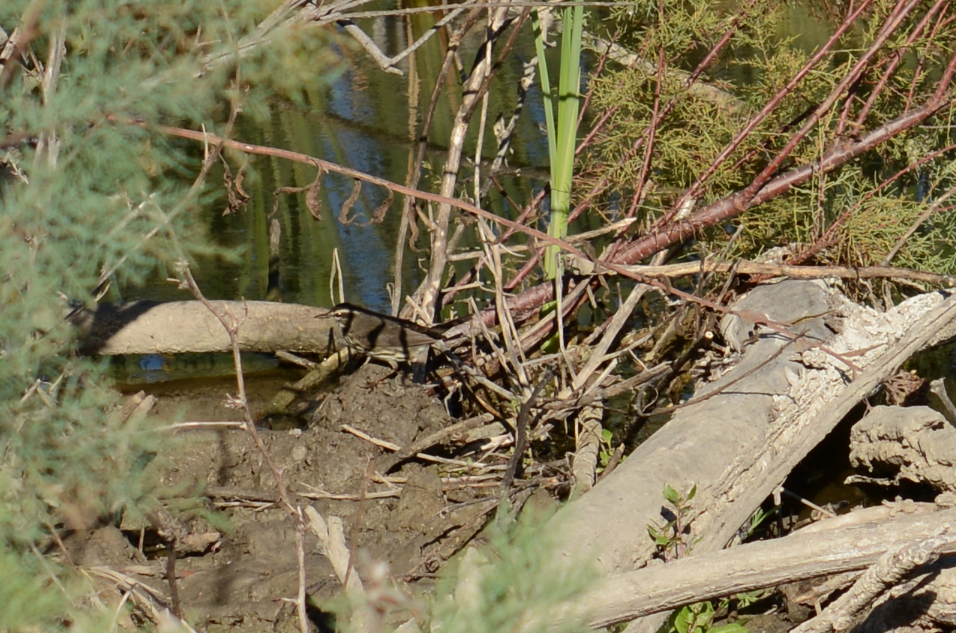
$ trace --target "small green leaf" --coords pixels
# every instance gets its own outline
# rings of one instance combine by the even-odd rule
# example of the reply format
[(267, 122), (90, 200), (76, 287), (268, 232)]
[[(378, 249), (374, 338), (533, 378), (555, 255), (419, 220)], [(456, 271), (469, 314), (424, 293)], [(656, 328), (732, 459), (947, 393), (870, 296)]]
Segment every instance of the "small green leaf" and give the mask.
[(696, 496), (698, 488), (697, 488), (696, 484), (695, 484), (687, 495), (685, 501), (688, 502), (690, 501)]
[(674, 627), (678, 633), (687, 633), (690, 622), (694, 619), (694, 615), (688, 606), (680, 609), (675, 616), (674, 623)]
[(713, 604), (710, 602), (705, 602), (698, 605), (696, 610), (697, 614), (696, 622), (695, 624), (705, 630), (709, 628), (709, 626), (713, 619), (715, 614), (715, 610)]
[(549, 354), (557, 353), (560, 349), (560, 340), (558, 335), (556, 332), (542, 343), (540, 348), (542, 353)]
[(762, 509), (759, 509), (752, 515), (749, 527), (747, 531), (747, 536), (750, 536), (760, 525), (765, 520), (771, 515), (772, 511), (766, 511)]
[(613, 432), (608, 429), (602, 429), (602, 439), (605, 443), (610, 444), (613, 438)]
[(744, 608), (760, 600), (764, 595), (764, 590), (756, 590), (749, 592), (744, 592), (736, 595), (739, 608)]
[(673, 488), (669, 484), (665, 484), (663, 492), (665, 499), (673, 505), (677, 506), (681, 500), (680, 494)]

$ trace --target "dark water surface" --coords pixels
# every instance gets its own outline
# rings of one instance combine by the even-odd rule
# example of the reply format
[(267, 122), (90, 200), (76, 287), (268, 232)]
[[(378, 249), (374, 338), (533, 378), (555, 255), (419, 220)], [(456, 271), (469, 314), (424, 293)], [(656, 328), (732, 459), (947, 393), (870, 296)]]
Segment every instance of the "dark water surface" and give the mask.
[[(276, 101), (267, 120), (255, 122), (241, 116), (235, 136), (240, 141), (276, 147), (315, 156), (404, 185), (421, 123), (443, 57), (444, 38), (440, 34), (400, 63), (403, 76), (382, 72), (362, 49), (338, 46), (345, 68), (332, 83), (324, 82), (319, 68), (314, 86), (304, 86), (306, 104), (300, 107)], [(353, 180), (333, 174), (324, 175), (321, 190), (321, 221), (314, 220), (306, 207), (304, 193), (281, 195), (276, 215), (281, 229), (278, 282), (270, 299), (321, 306), (333, 305), (330, 289), (333, 253), (337, 251), (341, 264), (347, 300), (387, 312), (402, 199), (396, 196), (382, 224), (368, 224), (374, 210), (388, 198), (386, 190), (365, 185), (352, 213), (357, 220), (346, 226), (335, 218), (352, 191)], [(265, 299), (269, 288), (269, 218), (274, 206), (273, 192), (280, 187), (306, 187), (315, 179), (315, 167), (254, 155), (244, 187), (251, 197), (248, 207), (233, 215), (222, 217), (225, 201), (219, 198), (204, 210), (210, 237), (220, 245), (236, 249), (239, 255), (236, 261), (203, 261), (196, 276), (209, 297)], [(513, 200), (524, 205), (547, 183), (548, 160), (541, 92), (535, 83), (529, 92), (513, 143), (509, 164), (523, 169), (523, 175), (500, 179)], [(535, 55), (529, 23), (491, 88), (482, 156), (489, 161), (497, 149), (491, 126), (499, 114), (510, 117), (515, 107), (522, 64)], [(456, 70), (440, 98), (431, 130), (420, 189), (436, 190), (455, 110), (460, 102), (460, 80)], [(387, 16), (358, 22), (389, 56), (397, 54), (435, 22), (433, 17), (422, 12), (408, 19)], [(812, 49), (825, 41), (828, 28), (818, 24), (799, 3), (789, 9), (791, 18), (781, 26), (781, 39), (794, 38), (790, 45)], [(417, 253), (406, 248), (403, 292), (407, 293), (420, 282), (422, 266), (427, 265), (427, 235), (418, 240)], [(169, 300), (190, 298), (162, 280), (162, 273), (156, 284), (127, 291), (124, 300), (139, 298)], [(460, 57), (466, 69), (471, 64), (484, 31), (476, 27), (462, 45)], [(459, 179), (467, 183), (473, 178), (476, 132), (472, 131)], [(513, 217), (514, 209), (492, 190), (487, 209)], [(552, 78), (556, 77), (559, 55), (556, 47), (549, 51)], [(579, 231), (601, 225), (602, 218), (583, 219)], [(739, 87), (754, 78), (727, 77)], [(472, 129), (478, 127), (480, 109), (473, 117)]]
[[(305, 203), (305, 193), (280, 195), (274, 217), (274, 191), (280, 187), (306, 187), (315, 180), (315, 167), (270, 157), (253, 156), (244, 189), (251, 197), (248, 205), (237, 213), (223, 217), (225, 200), (220, 196), (202, 211), (210, 237), (218, 244), (234, 250), (235, 259), (201, 259), (194, 274), (209, 298), (261, 300), (265, 299), (327, 307), (339, 301), (332, 293), (333, 255), (337, 254), (341, 267), (346, 300), (385, 312), (389, 311), (394, 259), (402, 201), (397, 195), (380, 225), (368, 222), (387, 197), (385, 189), (365, 185), (351, 213), (356, 220), (347, 225), (337, 221), (338, 212), (353, 190), (353, 180), (331, 173), (322, 177), (320, 221), (315, 221)], [(238, 120), (236, 140), (280, 148), (318, 157), (404, 185), (415, 150), (415, 139), (442, 61), (443, 36), (436, 36), (400, 64), (404, 76), (384, 73), (361, 48), (339, 47), (346, 69), (330, 84), (317, 73), (315, 85), (304, 87), (304, 108), (276, 100), (266, 121)], [(511, 198), (519, 205), (527, 203), (547, 182), (548, 159), (541, 91), (534, 84), (527, 97), (508, 161), (510, 166), (522, 168), (522, 175), (499, 178)], [(515, 107), (522, 64), (535, 55), (529, 24), (493, 84), (489, 100), (482, 155), (486, 162), (493, 157), (497, 146), (491, 128), (498, 114), (510, 117)], [(455, 71), (440, 99), (431, 129), (420, 189), (437, 190), (453, 117), (460, 101), (460, 79)], [(395, 55), (435, 22), (429, 14), (417, 14), (408, 20), (388, 16), (358, 22), (388, 55)], [(825, 40), (827, 30), (797, 4), (779, 36), (796, 38), (792, 45), (813, 49)], [(188, 300), (193, 298), (167, 281), (167, 271), (159, 271), (153, 284), (127, 289), (111, 300)], [(424, 227), (415, 252), (406, 245), (402, 293), (411, 292), (421, 280), (428, 256)], [(148, 357), (121, 362), (130, 375), (149, 380), (165, 380), (171, 359)], [(477, 134), (472, 130), (459, 178), (472, 191)], [(471, 64), (484, 31), (477, 27), (462, 45), (461, 59), (466, 69)], [(269, 236), (271, 217), (277, 218), (281, 233), (278, 259), (274, 262), (271, 282)], [(516, 212), (493, 188), (485, 208), (511, 218)], [(570, 232), (599, 227), (604, 220), (596, 214), (581, 220)], [(557, 46), (549, 51), (553, 82), (558, 64)], [(189, 375), (204, 361), (189, 360)], [(728, 78), (738, 85), (753, 78)], [(473, 117), (472, 128), (477, 128), (481, 109)], [(222, 177), (222, 171), (213, 171), (210, 182)], [(230, 158), (233, 175), (239, 166)]]

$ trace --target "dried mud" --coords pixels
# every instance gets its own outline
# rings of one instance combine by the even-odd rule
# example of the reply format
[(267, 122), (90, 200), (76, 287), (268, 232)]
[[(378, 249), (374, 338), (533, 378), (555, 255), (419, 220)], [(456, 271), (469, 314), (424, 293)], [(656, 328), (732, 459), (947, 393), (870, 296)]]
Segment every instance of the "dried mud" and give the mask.
[[(390, 467), (385, 449), (343, 430), (343, 424), (403, 447), (451, 423), (441, 402), (403, 375), (391, 377), (387, 369), (368, 364), (353, 375), (345, 377), (313, 413), (307, 429), (259, 430), (263, 441), (299, 505), (312, 504), (324, 517), (341, 516), (358, 574), (372, 561), (386, 561), (393, 577), (400, 582), (432, 578), (446, 560), (484, 526), (487, 515), (496, 506), (497, 488), (469, 485), (443, 466), (410, 460), (391, 469), (392, 483), (382, 483), (371, 476)], [(177, 547), (176, 588), (184, 617), (199, 631), (297, 631), (294, 606), (298, 577), (294, 528), (287, 512), (279, 505), (274, 475), (248, 434), (238, 429), (178, 431), (174, 446), (154, 460), (169, 518), (181, 532)], [(74, 562), (87, 567), (106, 567), (132, 577), (171, 602), (170, 588), (164, 578), (167, 558), (155, 533), (156, 521), (126, 513), (120, 525), (70, 535), (65, 544)], [(341, 585), (313, 535), (306, 534), (305, 567), (313, 622), (329, 626), (328, 606), (339, 596)], [(191, 401), (190, 419), (238, 419), (238, 413), (219, 408), (224, 391), (211, 390), (208, 402)], [(162, 394), (153, 415), (167, 416), (183, 407), (170, 393)], [(118, 601), (120, 594), (113, 580), (100, 579), (100, 589)]]

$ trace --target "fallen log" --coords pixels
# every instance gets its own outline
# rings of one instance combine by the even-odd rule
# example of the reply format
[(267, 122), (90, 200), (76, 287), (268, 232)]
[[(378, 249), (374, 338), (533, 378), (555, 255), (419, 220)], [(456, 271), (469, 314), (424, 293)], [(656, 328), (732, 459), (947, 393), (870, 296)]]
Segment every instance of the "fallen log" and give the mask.
[(852, 429), (850, 441), (850, 460), (853, 467), (892, 476), (884, 478), (856, 476), (850, 478), (851, 483), (867, 483), (888, 486), (896, 486), (905, 481), (929, 484), (941, 492), (956, 493), (956, 429), (947, 422), (943, 415), (927, 407), (886, 407), (875, 407)]
[[(666, 425), (642, 444), (613, 472), (579, 500), (569, 505), (558, 516), (568, 547), (565, 554), (573, 555), (571, 544), (586, 543), (593, 548), (592, 553), (605, 573), (618, 573), (644, 566), (657, 549), (647, 533), (647, 526), (661, 523), (661, 506), (665, 503), (662, 492), (666, 484), (682, 492), (698, 485), (698, 494), (694, 504), (695, 519), (719, 493), (714, 487), (741, 451), (754, 451), (762, 442), (771, 419), (774, 395), (789, 390), (788, 375), (800, 371), (799, 363), (780, 351), (791, 343), (772, 333), (763, 336), (748, 348), (735, 368), (716, 381), (698, 388), (697, 397), (717, 394), (696, 404), (692, 402), (674, 414)], [(821, 283), (798, 281), (760, 288), (735, 307), (762, 313), (775, 320), (785, 320), (825, 313), (832, 309), (829, 293)], [(803, 322), (807, 332), (825, 340), (830, 334), (820, 316)], [(748, 338), (746, 332), (730, 333), (729, 329), (747, 329), (728, 325), (726, 337)]]
[[(606, 573), (624, 573), (645, 566), (657, 552), (646, 526), (662, 524), (663, 489), (666, 484), (682, 492), (696, 485), (699, 492), (685, 518), (692, 528), (687, 540), (698, 554), (721, 550), (773, 490), (780, 486), (793, 468), (839, 423), (848, 412), (917, 351), (952, 338), (956, 319), (956, 299), (930, 292), (911, 299), (885, 313), (859, 306), (813, 282), (792, 281), (758, 288), (736, 306), (736, 310), (762, 313), (774, 320), (795, 323), (844, 359), (851, 356), (860, 373), (817, 345), (806, 350), (773, 332), (757, 332), (758, 341), (746, 349), (737, 367), (718, 380), (698, 388), (699, 402), (678, 411), (664, 428), (639, 447), (622, 465), (584, 496), (566, 507), (558, 516), (563, 534), (564, 555), (577, 557), (584, 548)], [(733, 317), (724, 319), (725, 337), (743, 340), (753, 326)], [(631, 625), (628, 631), (655, 631), (662, 619), (656, 616)]]
[(774, 586), (781, 583), (851, 571), (863, 570), (875, 564), (885, 554), (915, 544), (941, 539), (940, 553), (956, 555), (956, 508), (938, 508), (933, 504), (914, 504), (903, 506), (882, 506), (819, 522), (784, 538), (758, 542), (703, 555), (697, 555), (612, 576), (582, 597), (568, 612), (556, 618), (556, 624), (584, 614), (589, 625), (597, 629), (645, 615), (667, 611), (686, 604)]
[[(70, 320), (81, 332), (81, 353), (96, 355), (142, 354), (167, 354), (197, 352), (225, 352), (231, 350), (228, 334), (213, 314), (199, 301), (166, 302), (139, 301), (125, 304), (100, 304), (95, 311), (82, 310), (70, 316)], [(214, 306), (232, 315), (240, 326), (237, 331), (241, 351), (268, 352), (282, 351), (324, 353), (334, 349), (329, 320), (314, 318), (322, 309), (309, 306), (257, 301), (211, 301)]]

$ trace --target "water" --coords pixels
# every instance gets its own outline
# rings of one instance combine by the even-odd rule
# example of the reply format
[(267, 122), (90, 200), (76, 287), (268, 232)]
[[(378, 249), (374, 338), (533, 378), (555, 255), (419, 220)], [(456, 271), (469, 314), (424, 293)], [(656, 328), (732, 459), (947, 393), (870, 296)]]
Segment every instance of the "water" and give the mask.
[[(263, 156), (250, 156), (250, 168), (243, 187), (250, 196), (249, 204), (237, 213), (224, 216), (225, 199), (220, 198), (202, 210), (210, 238), (220, 245), (234, 250), (236, 258), (200, 260), (194, 273), (205, 294), (211, 298), (259, 300), (265, 299), (326, 307), (340, 301), (333, 280), (333, 254), (340, 260), (345, 300), (388, 312), (402, 199), (397, 195), (380, 225), (369, 222), (376, 208), (388, 199), (385, 189), (365, 184), (350, 215), (355, 220), (348, 224), (337, 221), (340, 208), (353, 191), (353, 180), (333, 173), (322, 176), (320, 220), (314, 219), (305, 202), (306, 193), (273, 195), (278, 187), (308, 187), (316, 177), (314, 166)], [(405, 76), (384, 73), (364, 51), (339, 47), (347, 68), (330, 84), (320, 82), (304, 87), (304, 108), (276, 100), (266, 120), (238, 119), (236, 140), (295, 151), (331, 161), (398, 183), (405, 183), (422, 120), (441, 63), (443, 47), (440, 34), (399, 65)], [(541, 93), (535, 84), (530, 90), (512, 144), (509, 165), (523, 169), (523, 175), (500, 178), (511, 199), (521, 206), (546, 184), (548, 160)], [(529, 25), (497, 76), (491, 92), (482, 154), (485, 161), (493, 157), (497, 143), (491, 131), (496, 116), (513, 113), (523, 63), (535, 56)], [(455, 70), (440, 98), (431, 128), (420, 188), (436, 191), (454, 115), (460, 101), (460, 80)], [(421, 12), (407, 21), (392, 16), (358, 22), (390, 56), (433, 25), (434, 17)], [(188, 300), (193, 298), (167, 281), (168, 271), (157, 271), (154, 283), (140, 288), (129, 288), (109, 300)], [(402, 293), (410, 293), (421, 281), (428, 257), (427, 234), (424, 227), (413, 251), (406, 243)], [(788, 29), (801, 36), (794, 45), (814, 47), (826, 31), (797, 6)], [(459, 181), (466, 183), (474, 176), (473, 162), (480, 111), (475, 113)], [(461, 61), (468, 68), (484, 32), (476, 27), (461, 45)], [(278, 257), (270, 274), (269, 229), (273, 216), (281, 229)], [(517, 212), (506, 199), (493, 191), (485, 207), (510, 218)], [(572, 228), (572, 232), (598, 228), (604, 220), (594, 213)], [(212, 171), (209, 182), (215, 185), (223, 178), (221, 169)], [(154, 360), (162, 376), (170, 362)], [(551, 49), (551, 69), (557, 68), (557, 49)], [(230, 161), (234, 176), (238, 168), (233, 156)]]
[[(267, 121), (255, 121), (239, 119), (236, 140), (302, 152), (404, 185), (433, 81), (425, 76), (437, 72), (441, 53), (426, 46), (400, 65), (406, 76), (386, 75), (364, 54), (348, 51), (349, 68), (331, 84), (308, 88), (305, 109), (276, 101)], [(313, 219), (305, 203), (305, 193), (280, 195), (276, 214), (281, 230), (277, 300), (328, 307), (334, 303), (329, 286), (334, 252), (338, 252), (347, 300), (376, 310), (389, 311), (388, 288), (393, 280), (393, 265), (402, 201), (397, 195), (380, 225), (371, 223), (374, 212), (389, 196), (384, 188), (364, 184), (348, 225), (337, 221), (338, 212), (353, 190), (354, 180), (333, 173), (322, 177), (320, 221)], [(246, 209), (223, 218), (224, 200), (209, 205), (204, 211), (210, 235), (219, 245), (239, 249), (237, 261), (202, 261), (195, 274), (208, 297), (265, 299), (269, 288), (269, 225), (275, 199), (272, 192), (281, 187), (306, 187), (315, 179), (315, 167), (264, 156), (252, 156), (251, 168), (243, 187), (252, 196)], [(544, 123), (540, 92), (531, 91), (513, 146), (510, 166), (533, 168), (536, 178), (506, 176), (500, 179), (514, 200), (524, 203), (547, 179), (547, 142), (537, 125)], [(444, 161), (445, 144), (459, 100), (460, 85), (453, 72), (449, 90), (439, 99), (420, 187), (434, 190)], [(509, 59), (495, 84), (502, 87), (491, 94), (483, 157), (493, 159), (496, 143), (491, 128), (498, 113), (512, 113), (522, 61), (533, 56), (533, 44), (526, 40)], [(404, 47), (404, 28), (398, 18), (382, 18), (361, 24), (370, 33), (377, 33), (391, 56)], [(423, 230), (416, 252), (407, 249), (402, 291), (408, 292), (420, 282), (427, 259), (427, 233)], [(188, 299), (162, 282), (144, 288), (127, 290), (122, 299)], [(482, 33), (480, 28), (463, 43), (462, 60), (472, 59)], [(514, 209), (494, 193), (489, 208), (513, 217)], [(467, 160), (459, 176), (464, 180), (473, 176), (473, 168)], [(468, 142), (468, 157), (474, 158), (475, 137)], [(209, 182), (216, 183), (222, 172), (214, 170)]]

